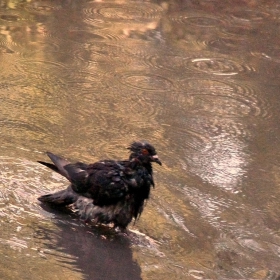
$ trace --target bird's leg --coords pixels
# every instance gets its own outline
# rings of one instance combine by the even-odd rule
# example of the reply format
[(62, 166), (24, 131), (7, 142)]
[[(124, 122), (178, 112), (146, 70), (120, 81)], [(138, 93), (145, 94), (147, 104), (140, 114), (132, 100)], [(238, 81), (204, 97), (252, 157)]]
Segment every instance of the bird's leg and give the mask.
[(116, 232), (126, 236), (130, 235), (129, 234), (129, 230), (128, 230), (124, 227), (117, 225), (118, 226), (114, 226), (114, 228)]

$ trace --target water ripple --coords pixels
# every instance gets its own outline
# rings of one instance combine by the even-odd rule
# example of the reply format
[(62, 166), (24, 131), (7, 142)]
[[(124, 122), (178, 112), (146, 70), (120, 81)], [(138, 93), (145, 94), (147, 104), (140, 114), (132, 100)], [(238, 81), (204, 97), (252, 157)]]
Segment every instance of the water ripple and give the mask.
[[(176, 145), (180, 147), (180, 151), (185, 151), (185, 158), (180, 161), (183, 169), (191, 171), (199, 176), (204, 180), (224, 189), (237, 193), (240, 189), (240, 184), (243, 177), (246, 173), (246, 166), (249, 160), (248, 156), (244, 151), (244, 142), (251, 138), (250, 131), (240, 118), (247, 117), (253, 117), (252, 120), (257, 116), (268, 118), (269, 107), (265, 108), (263, 104), (256, 99), (256, 93), (253, 89), (221, 81), (189, 79), (187, 86), (189, 95), (182, 92), (173, 94), (170, 104), (176, 106), (178, 113), (170, 116), (170, 126), (168, 131), (176, 137)], [(181, 117), (183, 111), (185, 118)]]
[(177, 99), (178, 103), (184, 106), (184, 104), (180, 98), (183, 94), (183, 97), (188, 98), (188, 105), (192, 108), (188, 111), (198, 112), (202, 112), (230, 117), (257, 116), (264, 118), (271, 118), (271, 104), (259, 94), (259, 90), (253, 85), (241, 82), (235, 83), (228, 81), (224, 81), (205, 79), (187, 79), (178, 82), (178, 85), (183, 88), (187, 88), (189, 93), (187, 95), (183, 93), (174, 94), (173, 97)]
[(232, 200), (226, 199), (219, 197), (213, 197), (209, 194), (200, 191), (196, 189), (185, 187), (183, 191), (184, 191), (185, 194), (190, 200), (191, 205), (198, 209), (203, 217), (204, 218), (215, 227), (222, 229), (224, 225), (221, 221), (221, 216), (223, 212), (227, 209), (232, 208), (235, 204), (236, 203)]
[[(204, 44), (218, 50), (221, 52), (237, 51), (242, 52), (250, 51), (253, 44), (246, 44), (251, 37), (253, 40), (260, 31), (260, 25), (268, 18), (273, 16), (268, 13), (260, 11), (247, 9), (240, 9), (236, 11), (230, 11), (229, 16), (222, 15), (223, 19), (222, 23), (219, 27), (219, 33), (216, 34), (215, 38), (211, 38), (207, 37), (207, 40), (204, 41)], [(254, 44), (258, 44), (258, 42), (254, 42)], [(260, 33), (259, 35), (261, 38), (262, 36)]]
[(217, 17), (209, 17), (209, 15), (199, 15), (195, 16), (179, 15), (174, 16), (173, 15), (169, 16), (171, 19), (171, 20), (184, 24), (195, 25), (193, 26), (200, 27), (213, 28), (218, 26), (221, 25), (222, 21)]
[[(28, 102), (33, 102), (32, 94), (30, 95), (31, 88), (28, 88), (25, 93), (22, 90), (19, 95), (13, 95), (10, 90), (9, 95), (9, 99), (1, 98), (1, 102), (3, 106), (2, 113), (2, 119), (0, 119), (0, 123), (1, 131), (5, 136), (6, 142), (1, 144), (2, 149), (3, 148), (10, 145), (14, 147), (17, 146), (24, 147), (27, 139), (32, 142), (34, 147), (45, 142), (46, 141), (50, 140), (51, 132), (50, 125), (57, 116), (56, 114), (50, 117), (47, 110), (42, 110), (38, 100), (35, 108), (30, 106)], [(22, 115), (28, 113), (30, 117), (23, 118)], [(20, 98), (20, 94), (24, 96)], [(14, 87), (13, 90), (17, 90)]]
[(258, 32), (258, 30), (256, 27), (248, 26), (231, 26), (227, 27), (222, 30), (223, 36), (227, 37), (226, 38), (230, 37), (229, 38), (235, 39), (240, 42), (238, 43), (240, 44), (243, 40), (243, 42), (247, 40), (248, 38), (246, 37), (250, 37)]
[[(111, 3), (94, 3), (87, 6), (87, 8), (83, 9), (83, 21), (88, 24), (95, 27), (93, 33), (98, 36), (97, 40), (102, 40), (103, 38), (107, 41), (121, 41), (129, 37), (140, 38), (142, 42), (144, 36), (149, 37), (149, 32), (154, 30), (157, 25), (156, 21), (158, 21), (160, 16), (162, 13), (162, 8), (155, 4), (142, 2), (139, 6), (135, 3), (126, 3), (126, 5)], [(126, 24), (130, 21), (134, 22), (131, 26)]]
[(42, 1), (33, 1), (28, 3), (24, 6), (27, 11), (35, 13), (41, 15), (48, 15), (54, 11), (60, 10), (61, 8), (61, 6), (51, 1), (47, 0), (47, 1), (40, 2)]
[(40, 75), (37, 70), (38, 68), (43, 69), (42, 72), (43, 73), (47, 73), (51, 70), (49, 69), (61, 69), (63, 72), (63, 68), (65, 68), (65, 65), (59, 62), (54, 61), (36, 60), (25, 60), (27, 61), (22, 61), (22, 62), (17, 68), (19, 72), (24, 73), (31, 72), (29, 73), (35, 72), (33, 73), (38, 73), (38, 75)]
[(244, 51), (244, 49), (245, 49), (243, 44), (240, 44), (240, 40), (237, 38), (224, 38), (220, 37), (218, 38), (213, 39), (204, 42), (205, 44), (206, 45), (212, 48), (217, 49), (221, 52), (236, 51)]
[(172, 89), (173, 87), (173, 82), (169, 79), (165, 77), (159, 75), (142, 73), (140, 72), (132, 73), (134, 72), (130, 72), (126, 73), (122, 73), (118, 76), (120, 76), (120, 82), (129, 87), (135, 88), (140, 90), (151, 91), (168, 91)]
[(102, 23), (105, 19), (110, 19), (110, 21), (126, 21), (124, 22), (131, 21), (137, 21), (145, 19), (151, 19), (158, 18), (162, 13), (162, 8), (156, 4), (141, 2), (141, 5), (136, 3), (126, 3), (126, 5), (115, 4), (109, 3), (93, 3), (93, 7), (87, 8), (83, 10), (86, 16), (84, 20), (94, 25)]
[[(168, 54), (162, 55), (160, 55), (152, 50), (144, 50), (147, 48), (139, 48), (139, 43), (138, 46), (138, 50), (136, 47), (129, 50), (129, 54), (135, 59), (135, 56), (138, 60), (138, 63), (141, 65), (150, 67), (155, 68), (166, 71), (171, 71), (175, 73), (181, 74), (183, 70), (185, 72), (189, 69), (186, 69), (186, 65), (185, 58), (181, 56), (177, 55)], [(191, 70), (188, 71), (191, 73)]]
[(248, 37), (253, 38), (258, 34), (260, 30), (259, 25), (272, 16), (270, 13), (262, 11), (250, 9), (240, 9), (236, 11), (231, 11), (229, 16), (227, 18), (227, 23), (222, 27), (220, 37), (225, 37), (229, 39), (234, 39), (240, 42), (248, 39)]
[(4, 126), (6, 131), (6, 128), (9, 132), (13, 131), (13, 133), (10, 133), (10, 136), (15, 133), (16, 134), (18, 133), (22, 135), (26, 133), (27, 134), (31, 134), (35, 133), (39, 135), (42, 134), (41, 136), (42, 138), (46, 137), (44, 135), (48, 130), (47, 128), (42, 125), (40, 126), (36, 126), (33, 124), (28, 123), (30, 122), (25, 122), (17, 120), (0, 120), (0, 125), (2, 128), (2, 130)]
[(243, 22), (253, 22), (262, 21), (270, 17), (271, 16), (270, 13), (262, 11), (250, 9), (244, 9), (240, 10), (231, 12), (231, 16), (233, 20)]
[(75, 40), (75, 41), (80, 42), (85, 42), (86, 44), (91, 43), (107, 41), (118, 41), (124, 39), (126, 36), (123, 34), (121, 34), (112, 28), (101, 28), (103, 29), (91, 30), (92, 31), (84, 30), (70, 30), (71, 34)]
[[(33, 86), (42, 90), (47, 91), (53, 92), (54, 90), (59, 91), (63, 89), (64, 91), (67, 86), (65, 83), (65, 77), (73, 76), (78, 77), (79, 76), (76, 72), (74, 75), (73, 71), (68, 70), (68, 65), (64, 63), (63, 59), (61, 57), (61, 63), (59, 60), (55, 61), (39, 60), (22, 60), (21, 63), (15, 65), (15, 72), (21, 76), (24, 76), (26, 80), (22, 83), (28, 87), (32, 84)], [(79, 63), (86, 67), (83, 62), (83, 58), (74, 60), (77, 61), (72, 63)], [(80, 53), (78, 52), (73, 54), (76, 58)], [(45, 83), (40, 83), (40, 81), (43, 82)]]
[[(87, 48), (88, 54), (87, 59), (90, 63), (89, 68), (95, 66), (91, 64), (97, 63), (97, 68), (99, 64), (100, 66), (106, 68), (110, 65), (110, 68), (114, 66), (118, 67), (119, 65), (123, 65), (125, 66), (131, 64), (131, 63), (133, 59), (133, 55), (128, 51), (117, 44), (114, 44), (114, 42), (104, 42), (106, 41), (100, 42), (96, 41), (94, 42), (89, 44)], [(98, 75), (98, 72), (95, 74)]]
[[(74, 119), (82, 122), (86, 122), (86, 125), (80, 126), (76, 129), (75, 133), (77, 133), (76, 139), (80, 139), (81, 135), (92, 135), (93, 138), (98, 139), (94, 145), (94, 151), (98, 145), (97, 151), (102, 158), (105, 155), (109, 157), (124, 157), (116, 153), (115, 145), (119, 146), (119, 143), (124, 143), (128, 146), (127, 139), (137, 139), (146, 138), (151, 139), (151, 136), (142, 137), (145, 135), (154, 135), (159, 132), (161, 128), (157, 123), (156, 118), (160, 113), (161, 107), (157, 106), (155, 98), (156, 93), (150, 94), (150, 91), (143, 92), (133, 91), (132, 93), (130, 87), (125, 86), (116, 79), (115, 88), (111, 88), (112, 78), (109, 74), (107, 82), (108, 86), (102, 90), (103, 94), (99, 95), (100, 85), (95, 89), (91, 88), (87, 91), (79, 92), (77, 97), (79, 101), (79, 108), (74, 107), (71, 111), (71, 114)], [(127, 156), (127, 150), (122, 148), (118, 150), (125, 153), (125, 159)], [(96, 151), (90, 153), (96, 155)], [(105, 153), (102, 157), (102, 150)], [(102, 113), (96, 114), (97, 111)], [(92, 146), (92, 143), (87, 146)], [(97, 122), (99, 125), (95, 126)]]
[(246, 64), (224, 58), (191, 58), (187, 63), (188, 66), (192, 69), (219, 76), (230, 76), (237, 75), (241, 73), (248, 73), (253, 72), (256, 70), (254, 68)]
[[(280, 63), (280, 51), (278, 47), (276, 46), (269, 46), (266, 48), (266, 52), (251, 52), (252, 55), (257, 57), (260, 58), (270, 61), (272, 61), (276, 63)], [(269, 74), (273, 74), (273, 70), (269, 72)]]

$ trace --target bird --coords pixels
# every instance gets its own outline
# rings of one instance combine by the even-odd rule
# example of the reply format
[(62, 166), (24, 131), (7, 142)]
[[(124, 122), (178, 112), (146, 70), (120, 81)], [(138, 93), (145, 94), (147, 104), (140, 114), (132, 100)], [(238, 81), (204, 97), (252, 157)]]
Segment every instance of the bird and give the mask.
[(72, 163), (65, 159), (50, 152), (47, 152), (48, 157), (51, 159), (52, 163), (41, 161), (37, 162), (66, 177), (71, 184), (65, 189), (51, 194), (47, 194), (37, 197), (39, 201), (53, 205), (62, 206), (73, 205), (79, 214), (81, 219), (87, 222), (91, 221), (96, 224), (112, 224), (114, 228), (124, 232), (131, 221), (139, 219), (144, 207), (145, 203), (149, 198), (151, 187), (155, 187), (152, 163), (162, 164), (153, 145), (145, 141), (136, 141), (130, 144), (128, 148), (130, 152), (129, 158), (125, 160), (115, 160), (107, 159), (98, 161), (92, 164), (87, 164), (80, 162)]

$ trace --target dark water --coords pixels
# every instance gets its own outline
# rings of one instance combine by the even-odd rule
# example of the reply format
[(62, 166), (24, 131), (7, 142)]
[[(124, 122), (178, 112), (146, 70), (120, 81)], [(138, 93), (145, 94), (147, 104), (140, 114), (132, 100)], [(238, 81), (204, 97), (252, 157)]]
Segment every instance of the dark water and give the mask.
[[(201, 0), (169, 1), (80, 1), (76, 0), (54, 1), (14, 1), (0, 1), (0, 197), (0, 279), (227, 279), (280, 279), (280, 96), (280, 1), (239, 0), (235, 1)], [(42, 207), (36, 200), (40, 194), (63, 188), (66, 181), (35, 162), (46, 159), (43, 151), (50, 150), (71, 159), (91, 162), (103, 158), (127, 158), (127, 144), (136, 139), (146, 139), (155, 145), (164, 166), (155, 169), (156, 188), (139, 222), (129, 228), (143, 233), (130, 238), (115, 235), (108, 229), (85, 225), (69, 212), (62, 212)]]

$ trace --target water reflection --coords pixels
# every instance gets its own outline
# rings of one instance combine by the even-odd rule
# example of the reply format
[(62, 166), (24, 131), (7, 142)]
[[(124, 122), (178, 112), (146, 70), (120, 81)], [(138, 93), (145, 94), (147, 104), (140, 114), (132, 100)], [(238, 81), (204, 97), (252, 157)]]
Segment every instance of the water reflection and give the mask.
[[(82, 274), (84, 279), (141, 279), (141, 272), (139, 267), (133, 259), (131, 248), (131, 244), (128, 238), (124, 236), (117, 236), (108, 230), (91, 228), (68, 217), (53, 209), (45, 209), (48, 211), (56, 213), (56, 219), (60, 219), (56, 223), (59, 229), (58, 231), (49, 231), (43, 226), (36, 230), (35, 236), (45, 245), (47, 251), (46, 256), (54, 254), (62, 268), (68, 266)], [(46, 240), (51, 240), (51, 242), (46, 243)]]
[[(279, 4), (274, 1), (239, 0), (234, 4), (230, 1), (109, 1), (66, 1), (5, 1), (0, 4), (0, 80), (1, 116), (0, 120), (1, 164), (0, 220), (2, 227), (0, 245), (6, 257), (2, 259), (5, 269), (2, 279), (14, 278), (16, 271), (30, 279), (47, 278), (94, 279), (106, 278), (119, 279), (229, 279), (277, 279), (279, 275), (279, 159), (279, 52), (277, 48), (279, 39)], [(141, 218), (134, 227), (145, 235), (138, 240), (102, 238), (103, 234), (96, 229), (82, 224), (72, 215), (41, 208), (35, 198), (41, 193), (60, 188), (66, 182), (29, 161), (41, 160), (41, 153), (49, 149), (73, 159), (89, 162), (102, 158), (127, 158), (126, 145), (136, 139), (147, 139), (157, 145), (165, 166), (160, 170), (155, 170), (157, 186)], [(21, 264), (22, 260), (30, 265), (24, 268)]]

